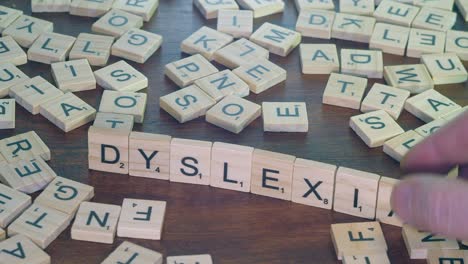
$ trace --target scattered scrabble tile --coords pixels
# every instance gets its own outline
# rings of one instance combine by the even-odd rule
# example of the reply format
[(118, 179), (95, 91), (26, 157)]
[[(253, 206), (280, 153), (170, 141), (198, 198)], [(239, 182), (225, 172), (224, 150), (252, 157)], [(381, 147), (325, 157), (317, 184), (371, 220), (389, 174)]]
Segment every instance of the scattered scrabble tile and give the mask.
[(210, 109), (206, 113), (206, 121), (212, 124), (225, 129), (233, 133), (238, 134), (252, 122), (260, 116), (261, 116), (261, 106), (249, 101), (233, 95), (229, 95), (224, 98)]
[(468, 20), (468, 1), (466, 0), (455, 0), (456, 5), (459, 11), (462, 15), (463, 17), (465, 22), (467, 22)]
[(372, 17), (368, 17), (349, 14), (341, 13), (336, 13), (332, 29), (332, 38), (352, 41), (365, 43), (369, 43), (371, 38), (376, 21), (376, 19)]
[(70, 6), (70, 13), (71, 15), (91, 17), (98, 17), (102, 16), (109, 11), (112, 7), (114, 0), (101, 0), (97, 1), (93, 0), (73, 0)]
[(218, 69), (209, 62), (209, 61), (199, 54), (198, 54), (170, 63), (165, 66), (165, 75), (173, 81), (180, 87), (184, 87), (193, 84), (195, 80), (199, 79), (212, 74), (218, 72)]
[(0, 64), (0, 98), (2, 98), (8, 95), (9, 93), (9, 89), (13, 86), (26, 80), (30, 78), (26, 75), (19, 69), (14, 65), (12, 63), (6, 62), (8, 63)]
[(9, 236), (20, 234), (29, 238), (37, 245), (41, 248), (44, 249), (60, 235), (68, 226), (71, 220), (71, 216), (61, 212), (42, 205), (34, 204), (8, 226), (8, 232)]
[(360, 76), (364, 76), (370, 78), (383, 78), (383, 55), (381, 51), (363, 50), (345, 49), (341, 49), (341, 72), (343, 73), (352, 74)]
[(252, 167), (252, 159), (254, 148), (245, 146), (229, 144), (220, 142), (214, 142), (212, 150), (210, 183), (210, 185), (214, 187), (238, 191), (245, 192), (250, 192), (250, 187)]
[(446, 120), (442, 119), (437, 119), (417, 128), (415, 130), (417, 133), (424, 137), (427, 137), (431, 135), (446, 124), (447, 122)]
[(331, 227), (331, 234), (338, 260), (341, 260), (344, 256), (368, 254), (376, 254), (374, 253), (382, 254), (387, 252), (387, 245), (379, 222), (365, 222), (363, 223), (354, 223), (332, 224)]
[(351, 117), (350, 122), (350, 126), (355, 132), (364, 142), (368, 147), (373, 148), (383, 146), (386, 141), (403, 133), (404, 131), (387, 112), (382, 110), (372, 112)]
[(428, 251), (427, 258), (427, 264), (440, 264), (445, 262), (452, 263), (466, 263), (468, 260), (468, 252), (464, 250), (450, 249), (432, 249)]
[(11, 36), (7, 36), (0, 38), (0, 60), (3, 62), (8, 62), (13, 64), (17, 66), (22, 65), (27, 63), (27, 58), (26, 54), (23, 50), (16, 42)]
[(378, 196), (377, 200), (376, 219), (381, 222), (387, 224), (398, 226), (402, 226), (403, 225), (402, 221), (393, 211), (390, 204), (391, 194), (395, 185), (400, 181), (392, 178), (385, 177), (381, 177), (379, 183)]
[(336, 73), (332, 73), (329, 79), (323, 95), (323, 104), (333, 105), (343, 107), (354, 109), (360, 109), (361, 101), (364, 95), (368, 80), (364, 78), (341, 74)]
[(391, 86), (409, 91), (412, 94), (417, 94), (434, 88), (434, 84), (432, 78), (424, 64), (417, 64), (413, 65), (404, 65), (384, 66), (384, 77), (387, 83)]
[(73, 130), (94, 120), (96, 114), (96, 110), (81, 99), (72, 93), (66, 93), (62, 95), (55, 98), (40, 106), (40, 114), (43, 116), (59, 128), (65, 132), (68, 132)]
[(12, 23), (19, 17), (24, 13), (22, 12), (24, 11), (11, 8), (4, 6), (0, 6), (0, 32), (1, 34), (4, 30), (6, 28)]
[(212, 143), (207, 141), (190, 140), (186, 139), (175, 138), (171, 141), (170, 164), (170, 181), (175, 182), (204, 185), (210, 185), (210, 180), (211, 152)]
[(52, 72), (53, 77), (59, 89), (65, 92), (75, 92), (96, 89), (96, 81), (92, 70), (87, 60), (85, 59), (79, 59), (70, 61), (58, 62), (51, 64)]
[(42, 33), (49, 32), (53, 32), (53, 23), (48, 21), (26, 15), (22, 15), (12, 23), (6, 28), (2, 31), (2, 36), (10, 36), (21, 46), (25, 48), (29, 48), (34, 42)]
[(83, 202), (80, 206), (71, 229), (71, 239), (101, 243), (112, 244), (114, 241), (118, 219), (121, 211), (121, 206), (107, 204), (88, 202)]
[(272, 53), (281, 56), (285, 57), (296, 47), (301, 43), (301, 36), (298, 32), (276, 25), (266, 22), (259, 28), (250, 36), (250, 40), (255, 43), (267, 49)]
[(375, 49), (380, 50), (386, 53), (397, 55), (404, 56), (409, 37), (410, 28), (384, 23), (376, 23), (370, 42), (369, 46), (371, 49)]
[(31, 0), (31, 9), (33, 13), (40, 12), (69, 12), (70, 8), (71, 0)]
[(233, 41), (233, 37), (229, 35), (215, 30), (205, 26), (203, 26), (198, 30), (193, 33), (181, 43), (181, 51), (191, 55), (196, 54), (200, 54), (210, 61), (213, 60), (213, 56), (216, 51), (225, 46)]
[(294, 165), (294, 170), (292, 188), (292, 200), (293, 202), (326, 209), (332, 209), (333, 203), (333, 197), (335, 181), (335, 177), (337, 166), (314, 161), (297, 158)]
[(448, 98), (436, 91), (437, 90), (432, 89), (412, 97), (407, 100), (405, 104), (405, 110), (406, 110), (418, 118), (427, 123), (440, 118), (452, 112), (461, 108), (460, 106)]
[(120, 37), (127, 31), (134, 28), (141, 28), (143, 25), (143, 18), (139, 16), (120, 10), (116, 9), (112, 9), (103, 16), (93, 24), (91, 28), (93, 32), (116, 37)]
[(5, 228), (15, 219), (31, 204), (31, 197), (25, 194), (15, 190), (0, 183), (0, 228)]
[(193, 2), (203, 16), (207, 19), (219, 18), (220, 17), (219, 13), (222, 11), (227, 10), (238, 10), (239, 8), (235, 0), (220, 1), (200, 0), (194, 0)]
[[(310, 37), (326, 39), (331, 39), (332, 29), (333, 24), (335, 16), (335, 12), (331, 11), (321, 10), (304, 10), (299, 13), (296, 25), (296, 31), (300, 33), (303, 37)], [(332, 3), (332, 1), (328, 1)]]
[(365, 113), (377, 110), (385, 110), (390, 116), (396, 120), (398, 119), (401, 113), (404, 108), (405, 102), (410, 96), (410, 92), (408, 91), (377, 83), (375, 83), (367, 95), (364, 99), (361, 106), (361, 111)]
[(14, 99), (0, 99), (0, 129), (11, 129), (15, 128), (15, 112), (16, 104)]
[(418, 14), (412, 23), (412, 27), (433, 30), (441, 31), (445, 32), (450, 29), (455, 25), (457, 14), (453, 12), (429, 7), (423, 7)]
[(163, 36), (146, 31), (138, 29), (131, 29), (121, 36), (115, 43), (112, 47), (112, 55), (140, 63), (145, 63), (160, 47), (163, 41)]
[(340, 13), (358, 14), (356, 15), (372, 16), (374, 12), (375, 7), (374, 0), (355, 1), (351, 0), (341, 0), (339, 1)]
[(250, 62), (257, 59), (269, 59), (269, 51), (266, 49), (246, 39), (242, 38), (220, 49), (214, 54), (213, 59), (217, 62), (231, 69), (237, 68), (243, 64)]
[(446, 84), (461, 83), (465, 82), (468, 78), (468, 74), (463, 64), (460, 60), (456, 54), (450, 53), (444, 54), (432, 54), (422, 55), (421, 60), (425, 65), (429, 71), (431, 75), (435, 85)]
[(299, 13), (306, 11), (317, 9), (320, 10), (334, 10), (335, 6), (333, 0), (295, 0), (295, 5)]
[(390, 264), (390, 261), (386, 253), (370, 253), (372, 254), (360, 255), (353, 255), (343, 256), (342, 260), (343, 264), (356, 264), (373, 263), (386, 264)]
[(146, 107), (147, 98), (147, 94), (143, 93), (128, 92), (124, 92), (110, 91), (106, 90), (103, 94), (99, 108), (99, 111), (102, 112), (133, 115), (135, 123), (143, 123)]
[(213, 262), (211, 256), (207, 254), (203, 254), (205, 255), (198, 255), (178, 256), (168, 256), (165, 263), (170, 264), (213, 264)]
[(406, 56), (414, 58), (420, 58), (424, 54), (443, 53), (445, 45), (446, 39), (446, 34), (443, 32), (436, 31), (424, 29), (411, 28), (410, 33), (407, 49)]
[(304, 102), (262, 102), (262, 112), (264, 127), (264, 131), (275, 132), (307, 132), (309, 127), (306, 105)]
[(106, 128), (100, 128), (91, 126), (88, 131), (88, 147), (89, 151), (88, 153), (89, 169), (93, 170), (109, 172), (121, 174), (128, 174), (129, 170), (129, 143), (128, 138), (131, 131), (125, 131)]
[(145, 22), (146, 21), (149, 21), (153, 16), (155, 12), (159, 5), (159, 0), (134, 1), (122, 0), (116, 0), (113, 4), (113, 8), (123, 10), (130, 13), (137, 15), (143, 18)]
[(445, 52), (448, 53), (454, 53), (463, 61), (468, 61), (468, 32), (462, 31), (452, 30), (448, 30), (446, 36), (446, 43)]
[(125, 241), (118, 246), (101, 264), (129, 263), (134, 262), (134, 263), (161, 264), (163, 263), (163, 257), (160, 253), (129, 242)]
[(248, 96), (250, 92), (248, 84), (247, 84), (230, 70), (225, 70), (202, 78), (195, 81), (195, 85), (197, 86), (207, 94), (213, 98), (214, 100), (219, 101), (225, 97), (231, 95), (242, 97)]
[(20, 264), (47, 264), (52, 262), (50, 256), (25, 236), (21, 235), (17, 235), (5, 240), (0, 242), (0, 254), (3, 263)]
[(148, 87), (148, 78), (138, 71), (126, 62), (122, 60), (106, 67), (100, 69), (94, 72), (95, 77), (98, 85), (108, 90), (121, 91), (136, 92), (145, 88)]
[(129, 140), (129, 163), (130, 161), (129, 174), (132, 176), (151, 178), (165, 180), (169, 180), (170, 153), (172, 136), (136, 132), (134, 131), (130, 133)]
[(278, 84), (286, 80), (287, 73), (284, 69), (273, 63), (267, 60), (262, 59), (246, 63), (235, 69), (233, 72), (243, 80), (249, 85), (250, 89), (253, 93), (258, 94), (265, 91)]
[(94, 187), (61, 177), (56, 177), (40, 195), (35, 199), (35, 203), (50, 208), (54, 209), (72, 216), (76, 213), (80, 204), (85, 201), (88, 201), (93, 198), (94, 194)]
[(122, 114), (108, 113), (98, 112), (96, 115), (93, 125), (93, 126), (101, 128), (109, 128), (131, 132), (133, 129), (134, 121), (134, 117), (131, 115)]
[(248, 37), (252, 34), (253, 30), (253, 12), (249, 10), (219, 10), (217, 25), (217, 30), (224, 33), (228, 34), (236, 38)]
[(411, 259), (427, 259), (429, 250), (450, 249), (459, 249), (458, 243), (454, 240), (451, 240), (444, 238), (428, 233), (419, 231), (408, 225), (403, 225), (402, 234), (404, 241)]
[(47, 161), (51, 159), (51, 154), (50, 150), (47, 146), (42, 140), (36, 133), (35, 131), (29, 131), (31, 132), (24, 133), (11, 137), (0, 140), (0, 151), (3, 157), (10, 163), (14, 161), (31, 159), (38, 156)]
[(445, 121), (449, 122), (457, 118), (462, 114), (466, 112), (468, 110), (468, 106), (466, 106), (460, 109), (455, 110), (443, 116), (442, 119), (447, 120)]
[(335, 44), (301, 44), (300, 46), (301, 66), (303, 74), (329, 74), (333, 72), (338, 72), (340, 69), (340, 61), (339, 61), (337, 49)]
[(403, 158), (409, 151), (413, 147), (417, 144), (424, 139), (424, 138), (414, 131), (410, 130), (396, 137), (385, 142), (383, 147), (383, 151), (397, 161), (400, 162)]
[(423, 6), (430, 7), (431, 7), (444, 10), (452, 11), (454, 4), (455, 1), (453, 0), (412, 0), (414, 5), (416, 6), (425, 7)]
[(74, 45), (71, 50), (69, 56), (70, 60), (87, 59), (90, 65), (95, 66), (105, 66), (107, 63), (109, 58), (112, 45), (114, 42), (114, 38), (111, 36), (106, 36), (94, 34), (84, 33), (80, 33), (77, 38)]
[(283, 12), (285, 5), (283, 1), (284, 0), (270, 0), (266, 1), (250, 0), (237, 0), (238, 4), (244, 9), (252, 10), (254, 13), (254, 18), (257, 18)]
[(401, 1), (385, 0), (379, 4), (374, 13), (374, 17), (380, 22), (384, 22), (392, 24), (401, 25), (401, 26), (410, 27), (420, 10), (420, 8), (415, 6), (409, 5), (405, 3), (401, 3)]
[(124, 198), (117, 229), (117, 235), (120, 237), (127, 237), (145, 239), (160, 240), (161, 238), (166, 208), (166, 201), (161, 201), (143, 200)]
[(51, 32), (45, 32), (38, 37), (36, 41), (32, 44), (28, 51), (28, 59), (31, 61), (41, 62), (42, 63), (49, 64), (66, 60), (71, 49), (75, 41), (75, 37), (65, 35)]
[(179, 90), (167, 95), (160, 97), (160, 107), (176, 119), (178, 122), (183, 123), (190, 121), (206, 114), (207, 110), (217, 103), (217, 102), (195, 85), (192, 85), (185, 88)]

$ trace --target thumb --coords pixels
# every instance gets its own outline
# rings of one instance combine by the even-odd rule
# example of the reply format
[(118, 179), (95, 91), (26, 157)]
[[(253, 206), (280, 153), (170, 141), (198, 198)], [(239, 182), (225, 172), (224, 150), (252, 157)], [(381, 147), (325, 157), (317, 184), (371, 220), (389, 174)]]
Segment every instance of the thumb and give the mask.
[(461, 180), (449, 180), (439, 176), (416, 175), (402, 181), (394, 188), (391, 199), (392, 207), (394, 211), (404, 222), (413, 226), (422, 231), (425, 231), (455, 239), (468, 239), (468, 182)]

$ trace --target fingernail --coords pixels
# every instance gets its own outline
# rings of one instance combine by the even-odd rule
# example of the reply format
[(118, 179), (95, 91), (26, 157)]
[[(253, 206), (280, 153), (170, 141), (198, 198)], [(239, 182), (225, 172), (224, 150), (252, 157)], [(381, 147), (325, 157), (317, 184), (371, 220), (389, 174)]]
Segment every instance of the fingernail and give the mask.
[(397, 215), (405, 222), (407, 222), (410, 220), (412, 213), (412, 203), (413, 189), (412, 185), (408, 182), (403, 181), (395, 187), (392, 193), (391, 202), (392, 208)]

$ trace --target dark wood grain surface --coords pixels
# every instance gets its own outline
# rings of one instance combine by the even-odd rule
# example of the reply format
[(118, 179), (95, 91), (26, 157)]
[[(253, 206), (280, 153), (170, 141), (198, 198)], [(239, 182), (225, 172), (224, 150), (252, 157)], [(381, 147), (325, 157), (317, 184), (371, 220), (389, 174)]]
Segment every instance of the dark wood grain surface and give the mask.
[[(90, 171), (87, 164), (87, 125), (68, 133), (64, 133), (40, 115), (34, 116), (18, 105), (16, 129), (0, 131), (0, 139), (34, 129), (52, 150), (51, 166), (59, 175), (93, 185), (96, 193), (94, 201), (120, 205), (125, 197), (168, 201), (168, 205), (162, 241), (127, 239), (167, 255), (210, 253), (216, 263), (337, 263), (330, 235), (330, 224), (335, 223), (363, 221), (362, 219), (342, 214), (265, 197), (203, 186), (183, 184)], [(289, 71), (287, 81), (259, 95), (252, 95), (247, 98), (258, 103), (265, 101), (303, 101), (307, 103), (310, 127), (308, 133), (264, 133), (261, 117), (237, 136), (205, 122), (202, 118), (181, 125), (159, 107), (159, 97), (174, 91), (178, 88), (163, 73), (164, 65), (185, 56), (179, 49), (181, 41), (204, 24), (216, 29), (216, 20), (205, 20), (189, 0), (161, 0), (160, 7), (152, 20), (144, 25), (144, 29), (164, 36), (163, 46), (143, 65), (129, 62), (147, 76), (150, 82), (145, 122), (134, 129), (140, 131), (167, 134), (177, 137), (241, 144), (376, 173), (395, 178), (403, 177), (398, 164), (382, 152), (382, 148), (370, 149), (353, 133), (348, 124), (351, 116), (359, 114), (359, 111), (322, 105), (321, 99), (329, 75), (301, 75), (299, 49), (294, 50), (287, 58), (271, 55), (271, 60)], [(52, 263), (99, 263), (125, 239), (117, 238), (113, 245), (75, 241), (70, 239), (70, 229), (66, 229), (46, 250), (52, 257)], [(65, 14), (34, 14), (34, 16), (53, 21), (56, 32), (77, 36), (81, 32), (91, 32), (91, 25), (96, 19), (73, 16)], [(426, 263), (423, 261), (410, 261), (399, 228), (382, 225), (389, 249), (389, 255), (393, 263)], [(292, 28), (296, 25), (297, 13), (292, 0), (286, 0), (286, 9), (284, 13), (254, 20), (256, 29), (266, 21)], [(468, 104), (468, 89), (463, 85), (436, 87), (441, 92), (463, 106)], [(31, 62), (19, 68), (31, 77), (39, 75), (53, 82), (49, 65)], [(103, 91), (99, 86), (96, 90), (76, 94), (97, 109)], [(398, 121), (406, 129), (412, 129), (424, 124), (405, 111)], [(31, 13), (28, 0), (1, 0), (0, 4), (21, 9), (27, 14)], [(419, 60), (384, 54), (384, 65), (415, 63)], [(340, 48), (358, 48), (367, 49), (368, 45), (336, 40), (331, 40)], [(325, 43), (331, 41), (304, 38), (302, 43)], [(466, 29), (460, 15), (456, 28)], [(119, 59), (112, 57), (109, 64)]]

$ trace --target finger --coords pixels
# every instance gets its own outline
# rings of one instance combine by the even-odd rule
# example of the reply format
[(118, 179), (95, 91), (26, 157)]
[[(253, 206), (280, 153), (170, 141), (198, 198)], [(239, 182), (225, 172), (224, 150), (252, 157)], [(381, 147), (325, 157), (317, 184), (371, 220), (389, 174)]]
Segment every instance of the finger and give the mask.
[(449, 238), (464, 239), (468, 239), (468, 208), (468, 182), (461, 180), (448, 180), (436, 175), (418, 175), (402, 181), (394, 188), (391, 199), (392, 208), (397, 215), (406, 223), (416, 227), (421, 230), (445, 236)]

